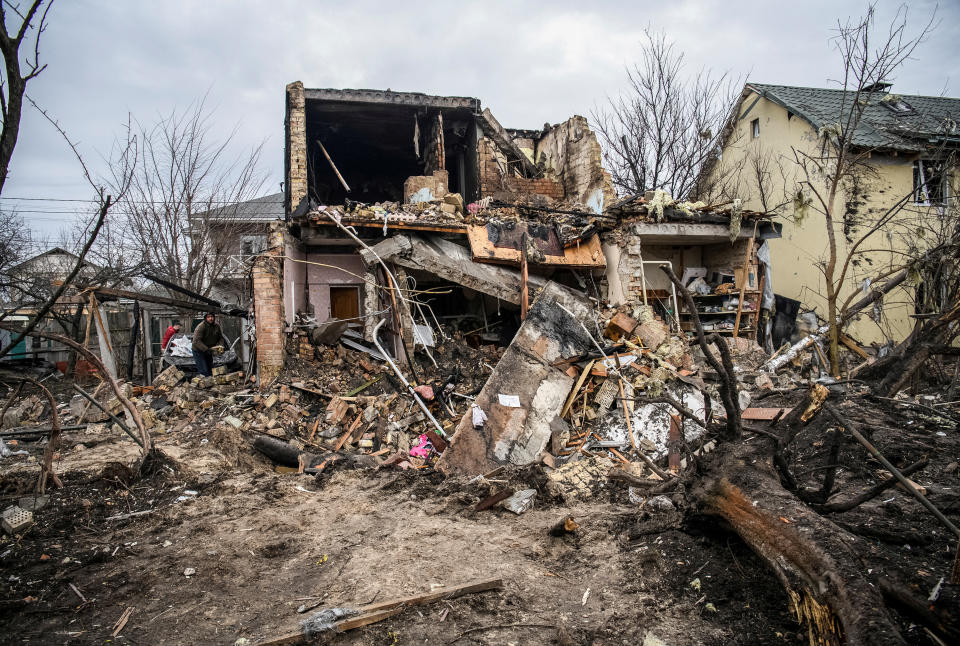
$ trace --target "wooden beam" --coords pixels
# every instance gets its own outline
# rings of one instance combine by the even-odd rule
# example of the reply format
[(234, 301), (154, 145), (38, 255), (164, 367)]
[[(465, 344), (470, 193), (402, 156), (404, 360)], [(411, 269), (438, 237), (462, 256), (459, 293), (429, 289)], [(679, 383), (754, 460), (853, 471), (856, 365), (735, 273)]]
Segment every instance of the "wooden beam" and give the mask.
[(123, 298), (137, 301), (148, 302), (165, 305), (178, 308), (196, 310), (208, 310), (212, 308), (209, 304), (193, 302), (158, 296), (105, 287), (96, 287), (92, 291), (98, 295), (116, 298)]
[[(455, 598), (467, 594), (503, 588), (502, 578), (477, 581), (462, 585), (442, 589), (435, 592), (399, 598), (358, 608), (355, 615), (333, 623), (333, 631), (343, 632), (378, 622), (401, 613), (409, 607), (428, 604), (439, 600)], [(304, 639), (303, 631), (299, 630), (258, 642), (258, 646), (282, 646), (301, 643)]]
[[(438, 232), (441, 233), (464, 234), (467, 230), (466, 226), (453, 223), (447, 224), (420, 224), (408, 222), (392, 222), (388, 221), (388, 229), (404, 230)], [(379, 229), (383, 229), (383, 220), (379, 220), (352, 218), (343, 218), (342, 223), (347, 226), (361, 227)], [(334, 223), (317, 218), (318, 219), (311, 219), (311, 224), (317, 226), (325, 226), (336, 227)]]
[(521, 311), (520, 315), (522, 321), (526, 318), (529, 307), (528, 271), (527, 258), (527, 246), (528, 240), (527, 233), (523, 233), (521, 239), (521, 255), (520, 259), (521, 279), (521, 292), (520, 303)]
[(743, 302), (749, 277), (750, 262), (752, 254), (757, 225), (755, 223), (754, 231), (748, 242), (742, 270), (740, 291), (739, 292), (738, 304), (733, 331), (733, 337), (737, 338), (739, 334), (740, 323), (743, 310)]
[(318, 138), (317, 142), (323, 154), (342, 185), (347, 193), (351, 192), (351, 190), (327, 151), (321, 141)]
[(560, 414), (561, 418), (565, 418), (584, 383), (589, 376), (592, 368), (596, 360), (591, 360), (584, 368), (569, 395)]
[(869, 354), (847, 335), (840, 333), (839, 340), (843, 345), (865, 360), (867, 360), (871, 358)]

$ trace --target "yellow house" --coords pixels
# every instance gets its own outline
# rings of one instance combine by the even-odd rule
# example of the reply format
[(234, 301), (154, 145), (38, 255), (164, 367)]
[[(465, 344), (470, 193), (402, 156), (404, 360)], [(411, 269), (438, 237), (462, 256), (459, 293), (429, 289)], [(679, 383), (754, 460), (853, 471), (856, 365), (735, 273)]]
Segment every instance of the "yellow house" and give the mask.
[[(836, 142), (845, 135), (855, 162), (841, 183), (833, 207), (838, 273), (847, 264), (838, 304), (865, 292), (902, 267), (906, 253), (934, 242), (944, 231), (950, 217), (956, 218), (954, 178), (948, 158), (960, 141), (960, 99), (896, 95), (885, 82), (854, 91), (747, 83), (732, 115), (719, 158), (703, 173), (708, 185), (728, 198), (742, 198), (744, 208), (773, 213), (783, 224), (782, 238), (770, 240), (774, 291), (798, 301), (827, 320), (825, 268), (830, 253), (822, 199), (828, 202), (829, 177), (836, 167)], [(913, 326), (915, 284), (911, 280), (885, 297), (882, 304), (860, 315), (848, 328), (848, 333), (863, 343), (881, 344), (906, 338)]]

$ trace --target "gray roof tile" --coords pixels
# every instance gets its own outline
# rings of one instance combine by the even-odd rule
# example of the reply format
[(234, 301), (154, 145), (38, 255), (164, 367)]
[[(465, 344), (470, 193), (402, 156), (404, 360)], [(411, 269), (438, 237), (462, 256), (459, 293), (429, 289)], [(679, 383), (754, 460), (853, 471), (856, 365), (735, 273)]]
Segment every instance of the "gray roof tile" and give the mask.
[[(883, 90), (860, 94), (869, 101), (853, 137), (853, 142), (856, 146), (911, 152), (919, 152), (946, 139), (951, 140), (954, 145), (960, 144), (960, 129), (956, 126), (960, 119), (960, 99), (955, 98), (889, 94)], [(816, 129), (828, 125), (841, 123), (844, 115), (849, 113), (855, 98), (855, 92), (845, 90), (788, 86), (756, 83), (751, 82), (746, 86), (806, 120)], [(900, 112), (891, 109), (894, 97), (899, 97), (912, 111)]]

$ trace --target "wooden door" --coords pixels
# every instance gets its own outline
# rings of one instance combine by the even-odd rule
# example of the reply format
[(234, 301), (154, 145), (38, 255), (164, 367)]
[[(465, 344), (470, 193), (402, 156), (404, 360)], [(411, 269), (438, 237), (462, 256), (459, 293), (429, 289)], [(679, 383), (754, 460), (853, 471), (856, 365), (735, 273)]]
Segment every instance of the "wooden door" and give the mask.
[(342, 287), (336, 287), (330, 286), (331, 318), (342, 319), (350, 319), (359, 317), (359, 288), (354, 286)]

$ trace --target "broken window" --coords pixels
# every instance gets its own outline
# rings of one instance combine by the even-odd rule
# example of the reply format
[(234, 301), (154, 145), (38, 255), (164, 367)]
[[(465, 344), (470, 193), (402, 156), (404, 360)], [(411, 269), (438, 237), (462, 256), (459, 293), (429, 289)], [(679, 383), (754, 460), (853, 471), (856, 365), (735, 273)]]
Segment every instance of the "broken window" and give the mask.
[(901, 98), (897, 97), (888, 99), (884, 99), (883, 104), (892, 111), (899, 114), (910, 114), (914, 112), (914, 108)]
[(753, 138), (758, 138), (760, 135), (760, 124), (759, 119), (755, 119), (751, 121), (751, 129)]
[(944, 204), (949, 197), (949, 176), (947, 164), (942, 160), (920, 159), (913, 162), (913, 201), (918, 204)]

